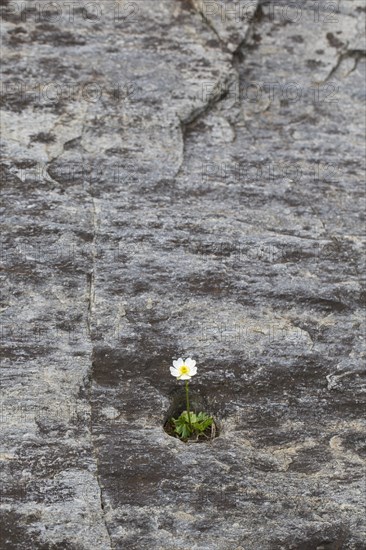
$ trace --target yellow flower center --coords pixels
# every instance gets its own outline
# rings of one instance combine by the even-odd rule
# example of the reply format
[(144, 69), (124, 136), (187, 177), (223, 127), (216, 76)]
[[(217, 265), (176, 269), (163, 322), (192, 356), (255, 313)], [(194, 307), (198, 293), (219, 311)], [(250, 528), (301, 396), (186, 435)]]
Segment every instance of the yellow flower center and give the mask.
[(189, 373), (189, 369), (186, 365), (182, 365), (180, 368), (180, 375), (184, 375)]

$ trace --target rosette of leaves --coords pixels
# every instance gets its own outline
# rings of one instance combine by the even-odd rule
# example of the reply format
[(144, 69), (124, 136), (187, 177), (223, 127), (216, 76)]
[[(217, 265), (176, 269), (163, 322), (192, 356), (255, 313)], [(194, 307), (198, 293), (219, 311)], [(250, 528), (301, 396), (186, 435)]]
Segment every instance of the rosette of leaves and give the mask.
[(213, 422), (213, 418), (203, 412), (197, 414), (193, 412), (188, 413), (187, 411), (183, 411), (180, 416), (176, 419), (173, 418), (171, 419), (174, 425), (174, 431), (181, 440), (186, 440), (195, 436), (198, 438), (201, 436), (206, 436), (205, 434), (206, 430), (212, 426)]

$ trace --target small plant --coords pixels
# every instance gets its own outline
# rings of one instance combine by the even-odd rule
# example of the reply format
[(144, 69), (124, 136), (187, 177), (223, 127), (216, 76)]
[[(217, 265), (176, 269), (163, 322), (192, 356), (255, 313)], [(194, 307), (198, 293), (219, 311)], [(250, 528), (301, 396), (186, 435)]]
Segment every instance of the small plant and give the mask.
[(189, 390), (189, 381), (197, 372), (196, 361), (188, 358), (184, 361), (181, 357), (179, 359), (173, 362), (173, 367), (170, 367), (171, 374), (179, 380), (185, 380), (186, 400), (186, 410), (182, 412), (177, 419), (173, 418), (169, 419), (173, 427), (174, 425), (174, 432), (183, 442), (194, 437), (197, 442), (200, 436), (210, 438), (206, 433), (214, 424), (213, 418), (203, 412), (197, 414), (190, 411)]
[(187, 411), (185, 411), (176, 419), (172, 419), (175, 426), (175, 431), (181, 439), (187, 439), (193, 435), (199, 436), (205, 432), (212, 425), (213, 421), (212, 417), (209, 417), (205, 412), (201, 412), (197, 415), (191, 411), (189, 419)]

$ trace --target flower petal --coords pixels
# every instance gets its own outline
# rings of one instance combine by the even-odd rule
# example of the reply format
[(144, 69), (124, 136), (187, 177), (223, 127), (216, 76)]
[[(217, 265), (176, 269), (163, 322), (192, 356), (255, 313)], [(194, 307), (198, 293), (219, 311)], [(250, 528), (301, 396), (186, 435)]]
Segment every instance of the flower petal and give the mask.
[(182, 358), (178, 358), (180, 359), (173, 361), (173, 364), (175, 368), (178, 368), (184, 364), (184, 362)]
[(179, 375), (179, 371), (174, 367), (170, 367), (170, 371), (173, 376), (178, 377)]
[(188, 380), (192, 377), (191, 376), (187, 374), (184, 374), (180, 376), (179, 379), (184, 380)]
[(190, 376), (193, 376), (197, 374), (197, 367), (193, 366), (190, 370)]
[(196, 365), (196, 361), (190, 358), (190, 357), (185, 360), (185, 364), (190, 368), (192, 368)]

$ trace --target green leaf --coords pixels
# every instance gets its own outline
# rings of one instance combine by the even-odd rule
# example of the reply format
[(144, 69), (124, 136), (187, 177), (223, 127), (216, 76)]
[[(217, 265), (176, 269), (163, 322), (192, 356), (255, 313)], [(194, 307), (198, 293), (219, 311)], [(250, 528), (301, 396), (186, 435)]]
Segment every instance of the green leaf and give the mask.
[(197, 421), (194, 423), (194, 427), (197, 432), (201, 433), (205, 432), (207, 428), (211, 426), (213, 422), (213, 418), (209, 416), (205, 413), (204, 412), (200, 412), (197, 416)]
[(207, 428), (211, 426), (213, 422), (213, 418), (202, 412), (198, 414), (191, 412), (190, 415), (191, 425), (190, 425), (187, 411), (183, 411), (180, 416), (176, 419), (172, 418), (171, 420), (174, 424), (175, 428), (174, 431), (180, 438), (184, 440), (188, 439), (191, 435), (198, 435), (205, 432)]
[(188, 425), (184, 424), (182, 427), (182, 437), (184, 438), (188, 438), (191, 434), (191, 433), (190, 429)]

